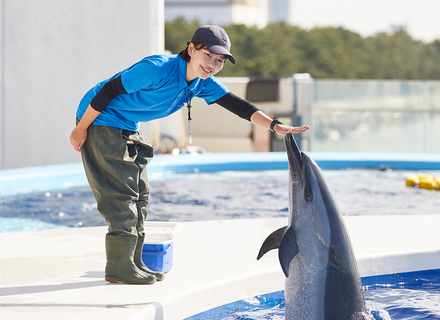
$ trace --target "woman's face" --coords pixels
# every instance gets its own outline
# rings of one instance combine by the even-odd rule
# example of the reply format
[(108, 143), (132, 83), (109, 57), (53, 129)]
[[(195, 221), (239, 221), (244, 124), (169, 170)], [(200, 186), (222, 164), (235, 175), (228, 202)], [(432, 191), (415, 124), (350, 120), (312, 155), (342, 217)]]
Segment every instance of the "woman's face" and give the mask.
[(193, 43), (190, 43), (188, 49), (188, 53), (191, 57), (190, 61), (188, 62), (186, 80), (191, 81), (198, 77), (202, 79), (206, 79), (211, 76), (215, 75), (217, 73), (222, 69), (224, 64), (226, 60), (226, 56), (216, 54), (211, 52), (205, 47), (199, 50), (195, 48)]

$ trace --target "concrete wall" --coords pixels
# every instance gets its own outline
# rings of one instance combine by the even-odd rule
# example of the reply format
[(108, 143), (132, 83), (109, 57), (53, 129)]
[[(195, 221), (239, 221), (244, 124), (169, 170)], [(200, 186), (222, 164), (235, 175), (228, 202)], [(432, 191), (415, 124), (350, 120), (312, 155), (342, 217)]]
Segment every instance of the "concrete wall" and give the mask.
[(148, 8), (150, 0), (1, 0), (0, 5), (1, 15), (0, 38), (0, 169), (81, 161), (80, 156), (70, 147), (69, 136), (75, 124), (75, 112), (79, 101), (87, 90), (98, 82), (143, 58), (148, 52)]

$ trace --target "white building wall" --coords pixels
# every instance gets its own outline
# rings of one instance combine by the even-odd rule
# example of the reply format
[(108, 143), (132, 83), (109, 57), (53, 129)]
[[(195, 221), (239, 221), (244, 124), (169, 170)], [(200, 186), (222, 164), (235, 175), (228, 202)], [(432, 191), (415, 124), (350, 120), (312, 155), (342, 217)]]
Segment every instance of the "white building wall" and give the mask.
[(295, 24), (294, 22), (293, 9), (293, 0), (272, 0), (270, 1), (269, 12), (269, 21), (272, 23), (284, 22), (288, 24)]
[(5, 115), (5, 99), (4, 92), (5, 86), (5, 82), (4, 61), (5, 63), (4, 54), (4, 23), (5, 19), (4, 4), (3, 0), (0, 3), (0, 21), (4, 22), (0, 24), (0, 170), (4, 168), (4, 164), (6, 160), (5, 151), (6, 138)]
[(208, 7), (190, 6), (187, 5), (183, 6), (169, 6), (168, 7), (166, 3), (165, 16), (165, 21), (171, 21), (177, 18), (183, 18), (187, 21), (191, 22), (193, 21), (197, 21), (201, 24), (210, 24), (223, 26), (225, 25), (229, 25), (233, 23), (232, 17), (232, 13), (231, 5), (227, 4), (220, 4), (216, 6), (212, 5)]
[(268, 2), (267, 0), (260, 0), (258, 5), (251, 5), (235, 4), (232, 8), (232, 19), (233, 23), (238, 24), (243, 24), (249, 26), (255, 26), (259, 28), (263, 28), (267, 25), (269, 21), (269, 17)]
[(91, 87), (141, 59), (149, 52), (148, 39), (148, 12), (149, 0), (0, 0), (2, 17), (0, 41), (0, 169), (73, 162), (80, 162), (80, 155), (74, 151), (70, 144), (69, 137), (75, 125), (75, 112), (81, 98)]
[(268, 6), (269, 0), (213, 0), (209, 1), (197, 0), (165, 0), (165, 21), (171, 21), (180, 17), (190, 21), (197, 21), (202, 24), (213, 24), (222, 26), (232, 24), (243, 24), (249, 26), (255, 26), (262, 28), (266, 26), (268, 22), (269, 14)]

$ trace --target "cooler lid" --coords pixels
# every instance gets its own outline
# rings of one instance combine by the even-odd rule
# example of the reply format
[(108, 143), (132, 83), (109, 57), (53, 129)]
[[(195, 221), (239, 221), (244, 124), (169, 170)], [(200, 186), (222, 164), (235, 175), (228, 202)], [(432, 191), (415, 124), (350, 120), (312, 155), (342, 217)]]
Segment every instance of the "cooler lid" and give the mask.
[(147, 239), (148, 238), (156, 238), (161, 237), (171, 239), (175, 236), (179, 227), (179, 223), (175, 222), (157, 222), (154, 221), (150, 222), (145, 222), (144, 225), (144, 231)]

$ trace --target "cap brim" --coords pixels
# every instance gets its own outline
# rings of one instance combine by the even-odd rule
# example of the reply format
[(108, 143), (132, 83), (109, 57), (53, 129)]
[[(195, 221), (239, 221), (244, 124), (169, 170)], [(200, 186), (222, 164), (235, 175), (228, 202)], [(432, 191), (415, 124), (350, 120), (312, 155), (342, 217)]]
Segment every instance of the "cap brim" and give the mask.
[(225, 55), (230, 60), (232, 64), (236, 64), (236, 60), (235, 58), (228, 50), (221, 46), (217, 45), (210, 45), (205, 43), (206, 46), (208, 50), (209, 50), (213, 53), (221, 55)]

